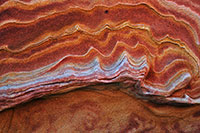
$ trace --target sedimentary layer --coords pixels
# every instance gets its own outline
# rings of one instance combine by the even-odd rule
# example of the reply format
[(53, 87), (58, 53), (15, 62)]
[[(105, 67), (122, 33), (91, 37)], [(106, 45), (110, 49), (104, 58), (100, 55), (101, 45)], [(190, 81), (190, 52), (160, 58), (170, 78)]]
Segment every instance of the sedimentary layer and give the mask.
[[(159, 1), (151, 1), (131, 3), (117, 2), (104, 3), (76, 2), (68, 3), (64, 1), (52, 2), (42, 2), (38, 8), (38, 1), (17, 1), (13, 2), (9, 1), (1, 2), (0, 25), (0, 110), (7, 108), (26, 101), (46, 95), (70, 91), (82, 87), (92, 85), (99, 83), (112, 83), (116, 82), (123, 83), (129, 83), (129, 88), (132, 87), (132, 91), (127, 93), (137, 93), (143, 96), (158, 96), (167, 101), (171, 101), (191, 104), (200, 103), (199, 94), (200, 87), (199, 72), (200, 59), (199, 38), (199, 8), (198, 4), (193, 8), (194, 1), (188, 4), (183, 2)], [(186, 8), (192, 16), (187, 14), (181, 16), (179, 12)], [(174, 11), (174, 5), (179, 9)], [(155, 6), (159, 3), (159, 7)]]

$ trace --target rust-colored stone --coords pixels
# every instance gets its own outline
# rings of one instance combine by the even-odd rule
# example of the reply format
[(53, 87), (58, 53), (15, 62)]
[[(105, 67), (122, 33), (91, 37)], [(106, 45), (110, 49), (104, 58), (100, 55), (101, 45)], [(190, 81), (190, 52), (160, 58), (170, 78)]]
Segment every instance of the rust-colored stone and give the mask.
[(52, 96), (35, 100), (25, 104), (23, 104), (14, 108), (6, 110), (0, 113), (1, 122), (0, 126), (1, 132), (123, 132), (157, 132), (161, 133), (170, 132), (195, 132), (200, 131), (200, 126), (199, 121), (200, 119), (199, 114), (200, 106), (179, 106), (181, 107), (166, 105), (158, 105), (137, 99), (126, 94), (118, 90), (108, 90), (112, 86), (108, 86), (107, 90), (95, 90), (91, 91), (89, 87), (88, 90), (79, 90), (64, 94)]

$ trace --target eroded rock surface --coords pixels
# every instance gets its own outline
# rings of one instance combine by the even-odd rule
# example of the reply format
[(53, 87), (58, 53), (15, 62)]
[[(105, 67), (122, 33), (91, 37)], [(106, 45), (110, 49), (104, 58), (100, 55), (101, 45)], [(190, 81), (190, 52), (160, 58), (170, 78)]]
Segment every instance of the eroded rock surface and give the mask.
[[(107, 132), (118, 132), (122, 133), (131, 132), (156, 132), (163, 133), (174, 132), (178, 133), (182, 132), (187, 133), (200, 132), (200, 106), (180, 106), (158, 105), (137, 99), (126, 94), (118, 90), (113, 90), (111, 89), (118, 88), (117, 85), (102, 85), (104, 86), (93, 87), (92, 92), (90, 87), (85, 90), (79, 90), (60, 95), (56, 95), (32, 101), (28, 103), (4, 111), (0, 113), (0, 131), (12, 133), (13, 132)], [(101, 88), (106, 90), (94, 90), (94, 88)]]

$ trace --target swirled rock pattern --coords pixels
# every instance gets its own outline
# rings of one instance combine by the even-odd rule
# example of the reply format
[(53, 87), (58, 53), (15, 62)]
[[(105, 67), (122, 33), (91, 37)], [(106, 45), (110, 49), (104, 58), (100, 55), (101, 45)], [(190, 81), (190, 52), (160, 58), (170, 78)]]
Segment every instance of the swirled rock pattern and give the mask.
[(17, 104), (46, 95), (71, 91), (75, 89), (100, 83), (112, 83), (117, 82), (126, 84), (121, 89), (129, 94), (135, 94), (143, 98), (153, 99), (157, 102), (172, 102), (193, 104), (200, 103), (200, 81), (199, 77), (200, 59), (200, 50), (199, 46), (200, 30), (199, 16), (200, 12), (200, 6), (198, 1), (174, 1), (166, 0), (120, 1), (69, 1), (34, 1), (30, 0), (18, 1), (5, 1), (1, 1), (0, 16), (0, 110), (11, 107)]

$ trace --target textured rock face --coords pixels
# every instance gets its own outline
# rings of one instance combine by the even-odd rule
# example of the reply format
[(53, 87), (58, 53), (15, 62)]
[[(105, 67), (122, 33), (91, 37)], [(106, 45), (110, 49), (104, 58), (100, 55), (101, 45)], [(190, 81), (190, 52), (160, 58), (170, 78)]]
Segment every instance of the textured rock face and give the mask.
[[(199, 46), (200, 42), (200, 2), (196, 0), (116, 0), (103, 1), (59, 0), (54, 1), (50, 0), (17, 0), (13, 1), (9, 0), (0, 0), (0, 112), (0, 132), (7, 132), (119, 132), (178, 132), (200, 132), (200, 126), (199, 122), (200, 116), (200, 81), (199, 77), (200, 57), (200, 50)], [(14, 107), (15, 105), (26, 102), (39, 97), (43, 98)], [(69, 92), (64, 94), (47, 97), (42, 97), (51, 94), (63, 93), (64, 92)], [(7, 109), (11, 107), (15, 108)]]
[(199, 95), (200, 85), (199, 75), (200, 57), (199, 41), (200, 35), (200, 25), (199, 20), (200, 6), (198, 1), (167, 1), (163, 0), (157, 1), (111, 1), (107, 2), (99, 1), (94, 2), (88, 1), (45, 1), (41, 2), (37, 1), (2, 1), (0, 12), (0, 110), (2, 110), (23, 102), (46, 95), (71, 91), (75, 89), (100, 83), (112, 83), (117, 82), (125, 85), (120, 88), (124, 91), (138, 95), (142, 98), (154, 99), (157, 103), (170, 101), (174, 102), (191, 104), (200, 103)]
[(180, 107), (171, 106), (163, 105), (157, 105), (139, 100), (129, 96), (116, 90), (110, 91), (109, 88), (119, 88), (115, 85), (111, 85), (107, 86), (101, 86), (100, 88), (104, 87), (105, 91), (100, 91), (94, 90), (94, 85), (92, 92), (90, 87), (88, 91), (79, 90), (75, 91), (65, 94), (53, 96), (49, 98), (36, 100), (14, 108), (6, 110), (0, 113), (0, 132), (28, 132), (76, 132), (117, 132), (122, 133), (147, 132), (152, 133), (156, 132), (163, 133), (170, 133), (168, 132), (179, 133), (183, 132), (186, 133), (198, 133), (200, 130), (200, 106)]

